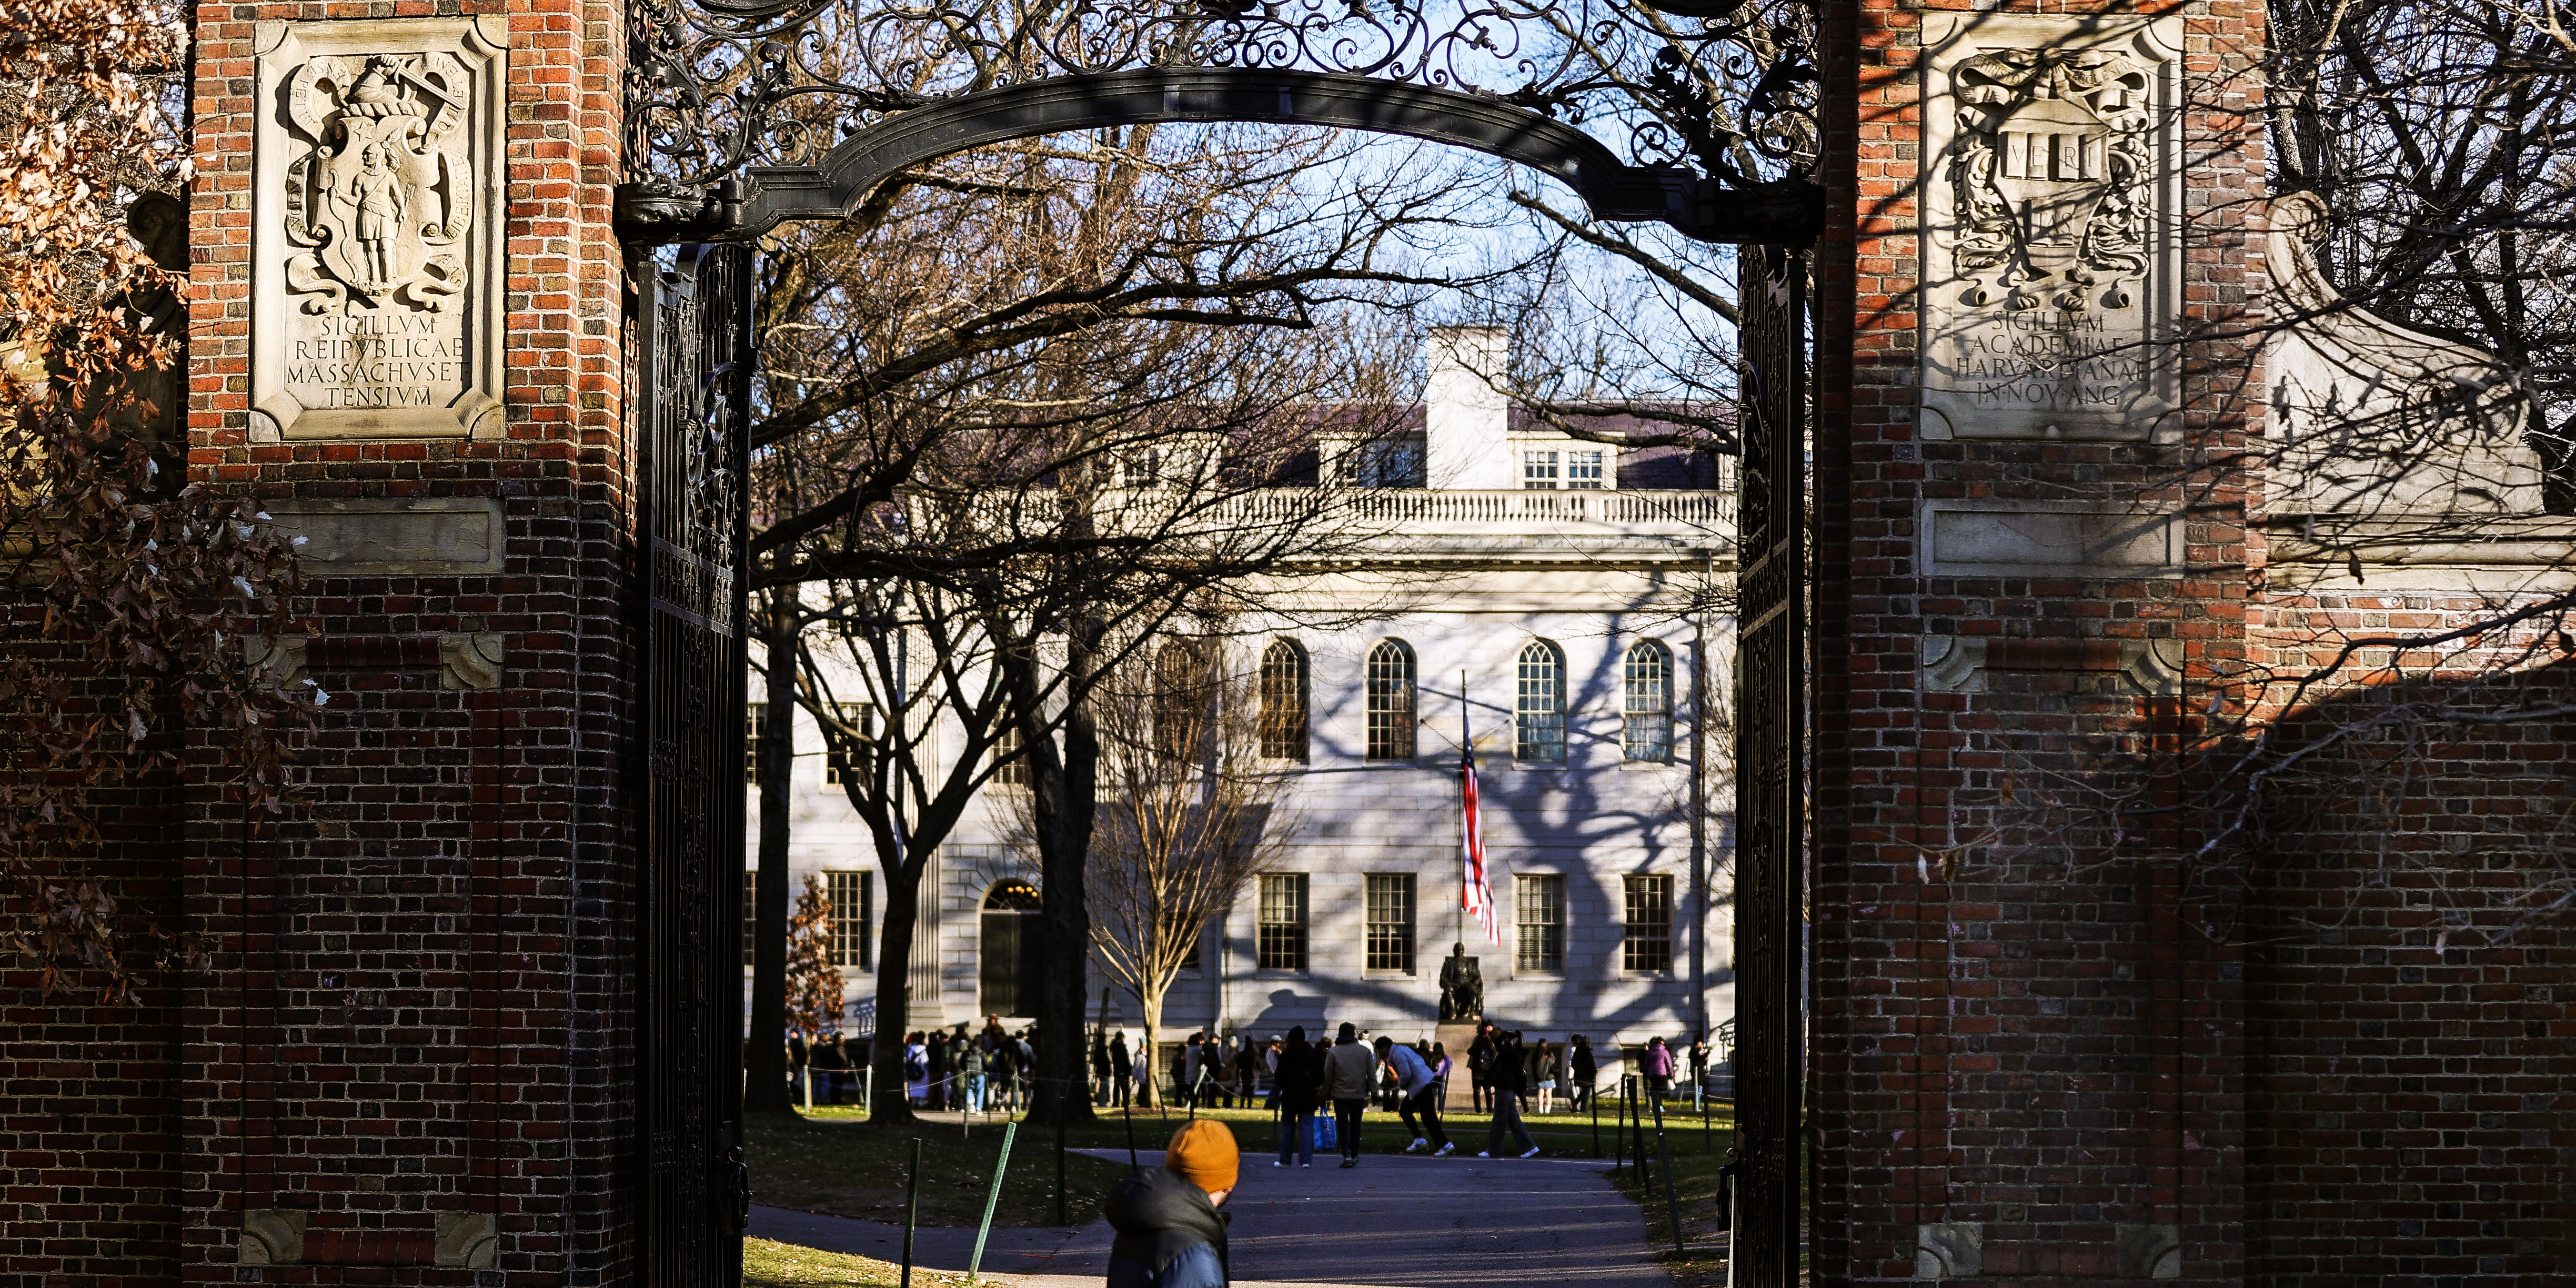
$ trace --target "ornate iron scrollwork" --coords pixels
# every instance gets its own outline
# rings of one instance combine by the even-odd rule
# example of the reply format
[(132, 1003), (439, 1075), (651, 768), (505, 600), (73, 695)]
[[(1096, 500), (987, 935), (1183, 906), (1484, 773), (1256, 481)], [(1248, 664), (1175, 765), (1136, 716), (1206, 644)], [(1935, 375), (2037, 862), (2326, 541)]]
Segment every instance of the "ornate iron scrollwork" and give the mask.
[[(631, 181), (620, 190), (620, 222), (632, 240), (751, 236), (766, 222), (837, 212), (861, 197), (816, 177), (873, 182), (884, 177), (840, 162), (866, 136), (917, 112), (991, 102), (998, 112), (1052, 82), (1161, 76), (1236, 97), (1291, 77), (1385, 86), (1400, 108), (1360, 127), (1446, 139), (1445, 118), (1506, 109), (1539, 124), (1617, 138), (1627, 187), (1668, 172), (1684, 197), (1663, 211), (1609, 210), (1603, 218), (1659, 218), (1714, 241), (1803, 241), (1821, 220), (1821, 196), (1808, 177), (1817, 141), (1813, 11), (1805, 0), (1672, 0), (1652, 8), (1633, 0), (1598, 5), (1547, 0), (1473, 0), (1455, 9), (1420, 0), (1085, 0), (1058, 6), (987, 0), (903, 4), (875, 0), (633, 0), (626, 131)], [(1744, 201), (1794, 217), (1701, 218), (1709, 207)], [(1278, 110), (1263, 109), (1248, 119), (1308, 120), (1283, 89)], [(1191, 119), (1179, 108), (1151, 119)]]

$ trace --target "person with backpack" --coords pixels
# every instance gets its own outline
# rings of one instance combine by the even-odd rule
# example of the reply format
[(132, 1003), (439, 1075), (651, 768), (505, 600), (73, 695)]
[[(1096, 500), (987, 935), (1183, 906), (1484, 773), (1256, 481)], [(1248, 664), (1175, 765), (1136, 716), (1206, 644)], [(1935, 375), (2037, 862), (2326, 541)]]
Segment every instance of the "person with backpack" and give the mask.
[(1496, 1041), (1490, 1076), (1493, 1080), (1493, 1109), (1487, 1150), (1479, 1153), (1479, 1158), (1493, 1158), (1503, 1149), (1506, 1129), (1516, 1138), (1521, 1150), (1517, 1157), (1528, 1159), (1536, 1156), (1541, 1152), (1520, 1118), (1519, 1103), (1526, 1075), (1520, 1035), (1515, 1031), (1500, 1036)]
[(1103, 1214), (1116, 1232), (1106, 1270), (1106, 1288), (1224, 1288), (1228, 1281), (1227, 1222), (1220, 1210), (1239, 1180), (1239, 1149), (1229, 1129), (1221, 1122), (1202, 1118), (1183, 1124), (1168, 1141), (1161, 1166), (1136, 1169), (1114, 1184), (1103, 1200)]
[(1286, 1167), (1293, 1152), (1299, 1157), (1301, 1167), (1313, 1166), (1313, 1127), (1323, 1070), (1320, 1054), (1307, 1044), (1303, 1025), (1292, 1027), (1281, 1048), (1275, 1077), (1281, 1128), (1279, 1156), (1274, 1166)]
[(987, 1060), (982, 1044), (968, 1039), (956, 1043), (960, 1089), (960, 1110), (968, 1114), (985, 1113), (989, 1086)]
[(1329, 1059), (1329, 1090), (1335, 1111), (1337, 1140), (1344, 1168), (1357, 1167), (1361, 1121), (1377, 1080), (1378, 1061), (1375, 1049), (1359, 1041), (1354, 1023), (1342, 1022)]

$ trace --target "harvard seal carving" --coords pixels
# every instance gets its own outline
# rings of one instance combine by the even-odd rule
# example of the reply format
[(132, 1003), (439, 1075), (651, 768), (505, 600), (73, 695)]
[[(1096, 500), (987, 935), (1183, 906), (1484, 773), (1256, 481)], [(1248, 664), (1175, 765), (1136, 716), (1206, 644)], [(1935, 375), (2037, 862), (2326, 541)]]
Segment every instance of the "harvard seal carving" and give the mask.
[(469, 72), (456, 57), (440, 52), (315, 57), (296, 70), (287, 82), (287, 112), (308, 147), (286, 167), (285, 232), (292, 251), (286, 265), (286, 285), (308, 315), (339, 305), (351, 308), (401, 303), (436, 313), (465, 288), (468, 268), (458, 245), (473, 223), (474, 164), (460, 128), (468, 118)]

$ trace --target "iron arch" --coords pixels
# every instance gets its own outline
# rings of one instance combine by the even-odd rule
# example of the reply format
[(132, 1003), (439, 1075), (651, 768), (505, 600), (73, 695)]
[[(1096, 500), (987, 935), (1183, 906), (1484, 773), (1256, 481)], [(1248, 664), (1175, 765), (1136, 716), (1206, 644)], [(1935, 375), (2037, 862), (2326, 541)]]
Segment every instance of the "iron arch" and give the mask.
[(1218, 68), (1178, 70), (1152, 69), (1057, 77), (964, 95), (905, 112), (851, 135), (814, 167), (754, 167), (702, 194), (629, 183), (618, 192), (620, 234), (634, 244), (749, 239), (791, 220), (843, 218), (884, 181), (914, 166), (990, 143), (1061, 132), (1157, 122), (1259, 122), (1318, 125), (1419, 138), (1480, 151), (1543, 172), (1573, 188), (1598, 220), (1665, 223), (1700, 241), (1798, 246), (1812, 241), (1823, 225), (1823, 189), (1796, 176), (1752, 187), (1727, 187), (1679, 168), (1630, 166), (1591, 136), (1570, 125), (1496, 97), (1343, 73)]

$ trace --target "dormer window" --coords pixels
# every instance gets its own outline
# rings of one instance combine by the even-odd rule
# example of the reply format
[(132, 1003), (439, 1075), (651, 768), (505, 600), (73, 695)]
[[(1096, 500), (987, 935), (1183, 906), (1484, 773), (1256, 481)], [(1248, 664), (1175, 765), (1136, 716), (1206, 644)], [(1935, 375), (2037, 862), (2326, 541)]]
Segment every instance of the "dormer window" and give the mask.
[(1555, 450), (1526, 449), (1523, 453), (1524, 490), (1555, 490), (1560, 486), (1559, 453)]
[(1599, 448), (1565, 451), (1565, 466), (1566, 488), (1582, 490), (1600, 490), (1604, 488), (1603, 471), (1603, 453)]

